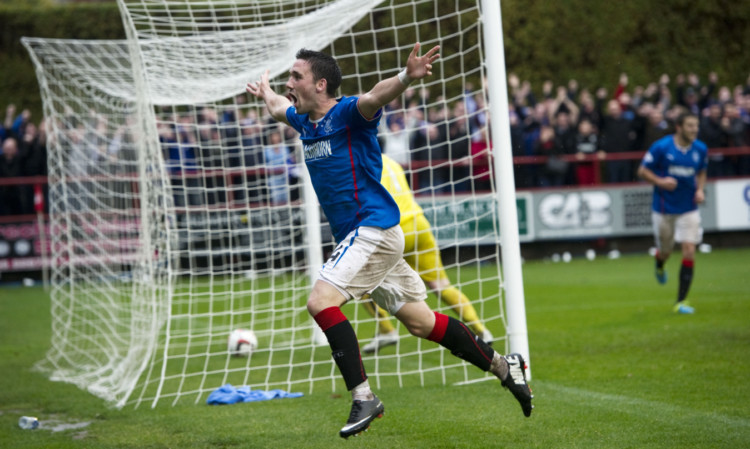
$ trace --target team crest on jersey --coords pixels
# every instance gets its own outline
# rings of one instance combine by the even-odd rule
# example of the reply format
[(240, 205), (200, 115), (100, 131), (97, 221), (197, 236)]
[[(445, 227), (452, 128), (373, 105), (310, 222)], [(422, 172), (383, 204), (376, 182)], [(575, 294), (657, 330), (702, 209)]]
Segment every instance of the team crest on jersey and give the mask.
[(700, 159), (700, 155), (696, 151), (692, 152), (692, 156), (693, 162), (697, 164), (698, 163)]
[(333, 131), (332, 124), (331, 126), (331, 121), (330, 117), (326, 119), (325, 119), (322, 125), (324, 133), (329, 134)]

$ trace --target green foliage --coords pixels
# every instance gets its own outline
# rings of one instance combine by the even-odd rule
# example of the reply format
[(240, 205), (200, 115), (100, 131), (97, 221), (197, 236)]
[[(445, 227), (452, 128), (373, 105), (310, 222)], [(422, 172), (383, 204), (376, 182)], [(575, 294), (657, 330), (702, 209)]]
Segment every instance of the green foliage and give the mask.
[(0, 0), (0, 7), (11, 6), (18, 6), (19, 4), (23, 4), (26, 6), (48, 6), (54, 3), (56, 0)]
[(744, 83), (749, 71), (742, 48), (750, 39), (750, 3), (725, 0), (673, 0), (656, 2), (649, 0), (630, 0), (626, 2), (598, 2), (587, 0), (544, 1), (540, 0), (503, 0), (502, 7), (507, 70), (531, 81), (537, 87), (547, 78), (558, 84), (563, 84), (573, 77), (590, 89), (601, 86), (614, 88), (621, 72), (628, 73), (632, 85), (655, 82), (663, 72), (674, 78), (675, 74), (694, 72), (705, 80), (708, 73), (715, 70), (721, 83), (731, 85)]
[(13, 103), (19, 108), (28, 108), (32, 111), (35, 122), (41, 115), (42, 109), (38, 83), (30, 57), (21, 42), (21, 37), (34, 37), (68, 39), (122, 39), (125, 35), (119, 11), (116, 3), (80, 4), (59, 5), (44, 1), (26, 2), (0, 3), (0, 23), (2, 27), (0, 34), (0, 106), (4, 112), (6, 104)]
[[(729, 448), (745, 447), (750, 439), (750, 384), (745, 380), (750, 369), (749, 282), (747, 265), (750, 249), (716, 251), (697, 256), (695, 281), (690, 296), (698, 312), (690, 317), (670, 313), (676, 290), (675, 276), (663, 287), (652, 278), (653, 260), (645, 255), (588, 261), (579, 256), (570, 263), (529, 262), (523, 266), (531, 361), (536, 408), (531, 418), (524, 418), (517, 403), (494, 381), (459, 386), (430, 383), (425, 387), (385, 387), (377, 390), (386, 407), (386, 414), (365, 434), (345, 444), (358, 447), (449, 448), (496, 447), (541, 448), (677, 448), (696, 447)], [(48, 448), (241, 447), (288, 447), (327, 448), (344, 444), (336, 433), (349, 414), (347, 394), (331, 394), (322, 389), (300, 398), (217, 407), (184, 401), (171, 408), (167, 401), (156, 408), (111, 410), (101, 400), (69, 384), (50, 381), (30, 369), (50, 345), (49, 299), (41, 288), (2, 287), (0, 291), (0, 423), (0, 447)], [(71, 422), (91, 422), (86, 428), (58, 432), (20, 430), (15, 423), (22, 414), (38, 416), (43, 422), (55, 419)], [(670, 259), (667, 268), (673, 276), (679, 268), (679, 258)]]
[[(745, 48), (750, 40), (750, 3), (727, 0), (630, 0), (626, 2), (614, 2), (583, 0), (502, 0), (502, 9), (507, 70), (531, 81), (537, 91), (547, 78), (557, 84), (564, 84), (570, 79), (577, 79), (582, 86), (594, 89), (600, 86), (614, 88), (621, 72), (628, 73), (632, 85), (645, 84), (657, 80), (663, 72), (673, 77), (679, 73), (696, 72), (704, 81), (711, 70), (717, 72), (720, 83), (732, 86), (744, 83), (749, 73)], [(85, 39), (119, 39), (125, 36), (116, 2), (59, 4), (44, 0), (22, 2), (0, 1), (0, 108), (10, 102), (33, 109), (37, 118), (41, 108), (36, 78), (28, 55), (20, 43), (21, 36)], [(422, 21), (427, 17), (443, 17), (453, 10), (455, 2), (441, 1), (436, 5), (421, 3), (415, 8), (398, 6), (395, 12)], [(403, 46), (418, 39), (427, 41), (434, 32), (434, 25), (425, 23), (419, 30), (419, 36), (409, 35), (411, 29), (404, 29), (398, 43), (378, 42), (365, 36), (356, 41), (360, 50), (369, 45), (390, 48), (394, 43)], [(365, 58), (372, 69), (393, 70), (403, 64), (406, 54), (388, 52)], [(376, 25), (388, 27), (392, 19), (389, 14), (380, 14), (375, 20)], [(456, 20), (440, 20), (443, 33), (459, 24)], [(374, 72), (361, 80), (368, 85), (378, 80)], [(446, 56), (459, 39), (443, 43)], [(468, 67), (478, 66), (479, 61), (461, 61)]]

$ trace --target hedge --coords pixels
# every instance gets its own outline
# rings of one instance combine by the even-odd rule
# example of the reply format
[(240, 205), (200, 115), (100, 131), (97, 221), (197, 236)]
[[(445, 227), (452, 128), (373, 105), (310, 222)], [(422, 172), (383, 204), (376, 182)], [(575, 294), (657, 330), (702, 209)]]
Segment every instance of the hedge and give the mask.
[[(502, 0), (506, 65), (509, 72), (515, 72), (523, 79), (529, 79), (537, 90), (546, 79), (562, 85), (572, 78), (577, 79), (582, 86), (592, 88), (603, 86), (613, 89), (622, 71), (628, 73), (632, 86), (657, 80), (661, 74), (697, 73), (704, 81), (710, 71), (717, 71), (721, 85), (744, 84), (750, 72), (745, 46), (750, 40), (750, 3), (731, 0), (631, 0), (620, 2), (588, 0)], [(20, 42), (22, 36), (79, 39), (122, 39), (125, 35), (116, 2), (57, 5), (34, 1), (20, 6), (5, 2), (0, 5), (0, 108), (10, 103), (31, 109), (37, 119), (42, 108), (37, 81), (30, 58)], [(444, 13), (454, 2), (439, 0), (437, 14)], [(389, 67), (399, 65), (387, 59), (393, 55), (383, 55), (377, 63)], [(421, 17), (436, 13), (430, 5), (422, 5)], [(429, 35), (429, 29), (419, 31)]]

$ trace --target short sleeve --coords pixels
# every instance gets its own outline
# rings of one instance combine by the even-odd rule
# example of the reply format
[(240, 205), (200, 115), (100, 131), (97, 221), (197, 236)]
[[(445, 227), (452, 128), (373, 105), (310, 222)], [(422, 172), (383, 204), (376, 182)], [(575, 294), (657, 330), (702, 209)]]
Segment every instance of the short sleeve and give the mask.
[(347, 117), (347, 121), (359, 127), (370, 128), (377, 128), (382, 114), (382, 109), (379, 109), (372, 119), (365, 118), (359, 110), (358, 105), (359, 97), (343, 97), (340, 103), (343, 108), (343, 115)]
[(651, 146), (644, 156), (641, 165), (651, 170), (652, 170), (656, 167), (660, 153), (660, 148), (656, 143)]
[(286, 111), (286, 118), (291, 127), (295, 129), (297, 132), (302, 133), (302, 128), (303, 116), (297, 115), (295, 106), (289, 106)]

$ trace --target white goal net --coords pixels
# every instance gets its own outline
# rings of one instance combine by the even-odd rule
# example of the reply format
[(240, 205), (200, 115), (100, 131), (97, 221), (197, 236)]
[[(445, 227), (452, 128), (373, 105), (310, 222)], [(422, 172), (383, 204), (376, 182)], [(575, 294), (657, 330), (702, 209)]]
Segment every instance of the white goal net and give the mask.
[[(326, 345), (316, 344), (314, 324), (305, 307), (312, 280), (333, 247), (330, 230), (311, 190), (294, 131), (271, 121), (262, 104), (244, 94), (245, 85), (270, 69), (274, 88), (280, 93), (298, 48), (327, 51), (339, 61), (344, 77), (340, 94), (357, 95), (399, 71), (416, 41), (426, 48), (441, 44), (441, 58), (433, 74), (386, 108), (381, 123), (381, 146), (403, 167), (441, 248), (444, 266), (454, 285), (470, 300), (483, 326), (494, 334), (496, 349), (508, 350), (499, 249), (499, 229), (493, 165), (488, 155), (490, 138), (482, 38), (482, 15), (477, 1), (399, 0), (215, 0), (189, 1), (119, 0), (128, 39), (121, 41), (23, 39), (37, 70), (49, 135), (50, 217), (53, 235), (51, 277), (52, 348), (39, 366), (54, 379), (73, 383), (119, 406), (204, 401), (208, 393), (225, 384), (310, 393), (345, 389)], [(415, 339), (391, 319), (399, 334), (396, 344), (362, 357), (373, 385), (418, 385), (480, 381), (486, 376), (432, 342)], [(343, 307), (364, 346), (372, 341), (379, 323), (355, 300)], [(235, 328), (253, 329), (259, 346), (248, 358), (231, 357), (227, 349), (227, 336)], [(432, 292), (428, 300), (434, 309), (458, 316)]]

